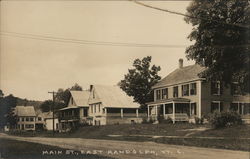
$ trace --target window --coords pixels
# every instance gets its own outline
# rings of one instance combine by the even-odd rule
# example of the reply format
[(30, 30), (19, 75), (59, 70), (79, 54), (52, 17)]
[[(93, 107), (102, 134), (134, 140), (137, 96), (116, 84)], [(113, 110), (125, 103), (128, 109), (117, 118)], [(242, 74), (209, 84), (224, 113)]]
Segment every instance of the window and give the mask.
[(32, 117), (31, 116), (30, 121), (34, 121), (34, 118)]
[(86, 117), (88, 116), (88, 112), (86, 108), (85, 110), (83, 107), (83, 116)]
[(166, 89), (162, 89), (162, 99), (167, 99), (168, 97), (168, 88), (164, 88)]
[(22, 117), (22, 121), (25, 121), (25, 118)]
[(197, 90), (196, 87), (196, 83), (191, 83), (190, 86), (190, 95), (196, 95)]
[(101, 105), (99, 103), (99, 107), (97, 108), (99, 108), (99, 112), (101, 112)]
[(196, 107), (196, 103), (191, 103), (191, 110), (190, 114), (193, 115), (197, 115), (196, 112), (197, 114)]
[(241, 89), (239, 84), (237, 83), (232, 83), (231, 86), (231, 94), (234, 95), (240, 95), (241, 93)]
[(222, 89), (220, 81), (215, 81), (217, 82), (211, 82), (211, 94), (214, 95), (221, 95), (222, 93)]
[(31, 121), (29, 119), (31, 118), (26, 117), (26, 121)]
[(93, 105), (94, 109), (94, 113), (96, 113), (96, 105)]
[(38, 117), (38, 121), (41, 121), (43, 119), (40, 117)]
[(173, 97), (178, 97), (178, 86), (174, 86), (176, 87), (173, 87)]
[(74, 104), (73, 99), (72, 97), (71, 99), (71, 104), (73, 105)]
[(215, 112), (216, 111), (222, 112), (223, 110), (223, 103), (219, 101), (213, 101), (211, 104), (211, 113)]
[(161, 98), (161, 91), (160, 90), (156, 90), (156, 100), (160, 100)]
[(187, 85), (182, 85), (182, 96), (189, 96), (189, 84), (185, 84)]

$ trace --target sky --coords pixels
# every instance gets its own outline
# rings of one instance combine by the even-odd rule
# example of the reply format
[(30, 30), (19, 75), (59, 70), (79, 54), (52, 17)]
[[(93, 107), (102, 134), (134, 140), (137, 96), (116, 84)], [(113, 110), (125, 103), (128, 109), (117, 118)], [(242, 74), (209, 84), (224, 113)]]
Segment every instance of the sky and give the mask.
[[(141, 59), (146, 56), (152, 56), (152, 63), (161, 67), (159, 74), (163, 77), (178, 67), (178, 58), (184, 58), (184, 66), (195, 63), (192, 61), (187, 61), (185, 54), (185, 47), (174, 48), (162, 47), (143, 47), (102, 45), (84, 44), (27, 38), (4, 34), (0, 34), (0, 88), (5, 95), (12, 94), (18, 97), (34, 100), (44, 100), (52, 98), (48, 91), (55, 91), (59, 88), (68, 88), (77, 83), (85, 89), (91, 84), (116, 85), (124, 76), (132, 66), (133, 61), (137, 58)], [(173, 45), (189, 46), (191, 43), (187, 38), (192, 29), (191, 24), (186, 24), (182, 16), (172, 14), (144, 7), (129, 1), (41, 1), (0, 1), (0, 27), (1, 33), (12, 32), (57, 37), (61, 38), (111, 42), (150, 44)], [(189, 5), (190, 1), (145, 1), (144, 3), (158, 7), (175, 11), (186, 13), (186, 7)]]

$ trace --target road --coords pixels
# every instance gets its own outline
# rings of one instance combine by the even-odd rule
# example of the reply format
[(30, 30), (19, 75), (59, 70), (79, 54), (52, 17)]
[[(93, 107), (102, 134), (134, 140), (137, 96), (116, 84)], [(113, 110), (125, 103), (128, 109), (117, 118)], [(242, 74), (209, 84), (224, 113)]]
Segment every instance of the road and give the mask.
[(223, 159), (221, 158), (230, 159), (249, 159), (249, 152), (218, 149), (206, 148), (202, 148), (187, 146), (172, 145), (162, 144), (151, 142), (134, 142), (128, 141), (106, 140), (92, 139), (70, 138), (55, 138), (33, 137), (23, 137), (11, 136), (1, 133), (0, 134), (0, 138), (5, 138), (23, 141), (38, 143), (49, 145), (56, 146), (70, 150), (74, 150), (81, 151), (84, 153), (96, 153), (102, 156), (109, 156), (120, 159), (212, 159)]

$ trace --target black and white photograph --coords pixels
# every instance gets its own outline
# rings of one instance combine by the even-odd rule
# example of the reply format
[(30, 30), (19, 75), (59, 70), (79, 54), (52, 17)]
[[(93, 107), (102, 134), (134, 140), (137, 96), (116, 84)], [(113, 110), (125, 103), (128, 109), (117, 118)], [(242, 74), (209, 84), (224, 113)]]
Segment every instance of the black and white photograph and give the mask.
[(223, 159), (250, 159), (250, 0), (244, 0), (0, 0), (0, 159)]

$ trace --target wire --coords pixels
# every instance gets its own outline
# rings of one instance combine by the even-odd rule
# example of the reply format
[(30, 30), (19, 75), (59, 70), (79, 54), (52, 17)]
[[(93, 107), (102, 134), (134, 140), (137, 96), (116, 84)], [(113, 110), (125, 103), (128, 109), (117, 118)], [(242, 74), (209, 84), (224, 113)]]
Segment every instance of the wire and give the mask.
[(40, 40), (51, 41), (67, 43), (85, 44), (96, 45), (102, 45), (115, 46), (134, 47), (149, 47), (168, 48), (185, 48), (188, 46), (184, 45), (171, 45), (157, 44), (153, 44), (135, 43), (131, 43), (115, 42), (97, 41), (85, 40), (69, 38), (64, 38), (51, 36), (43, 35), (30, 34), (14, 32), (2, 31), (0, 31), (0, 35), (16, 37), (23, 38), (33, 39)]
[[(164, 9), (152, 6), (153, 5), (150, 5), (140, 2), (136, 0), (130, 0), (128, 1), (133, 1), (135, 3), (139, 5), (153, 9), (154, 9), (170, 13), (170, 14), (174, 14), (182, 16), (187, 17), (194, 19), (201, 19), (206, 21), (209, 19), (205, 18), (200, 18), (192, 16), (182, 13), (174, 11), (168, 10), (169, 9)], [(226, 23), (216, 20), (210, 20), (221, 24), (223, 24), (227, 25), (236, 26), (242, 28), (250, 29), (250, 26), (240, 25), (242, 24), (236, 24)]]

